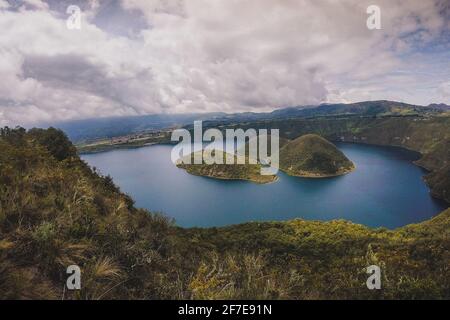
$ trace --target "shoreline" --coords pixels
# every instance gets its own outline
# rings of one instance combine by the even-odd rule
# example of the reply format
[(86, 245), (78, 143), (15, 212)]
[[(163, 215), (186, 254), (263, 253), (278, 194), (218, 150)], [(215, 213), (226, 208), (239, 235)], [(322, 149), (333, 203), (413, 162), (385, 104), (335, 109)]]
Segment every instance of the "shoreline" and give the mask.
[(261, 185), (263, 185), (277, 182), (280, 178), (276, 175), (274, 175), (274, 179), (271, 181), (263, 182), (255, 180), (242, 178), (222, 177), (207, 175), (197, 174), (189, 171), (189, 169), (177, 166), (178, 169), (181, 169), (185, 171), (185, 172), (194, 176), (200, 177), (204, 177), (212, 179), (226, 180), (233, 181), (246, 181)]
[(294, 177), (307, 178), (316, 179), (329, 178), (342, 176), (350, 173), (355, 171), (357, 167), (355, 166), (357, 165), (353, 165), (353, 167), (351, 169), (336, 173), (337, 174), (333, 174), (321, 175), (312, 173), (300, 174), (291, 174), (288, 170), (280, 169), (282, 171), (288, 175)]
[(150, 146), (159, 145), (172, 145), (172, 143), (168, 142), (150, 142), (140, 145), (128, 145), (124, 144), (122, 145), (116, 145), (112, 146), (110, 145), (109, 144), (107, 148), (102, 148), (91, 150), (83, 150), (84, 147), (80, 147), (82, 148), (76, 146), (78, 155), (94, 154), (108, 152), (116, 150), (132, 149), (136, 149)]
[(237, 227), (245, 225), (253, 225), (276, 224), (288, 224), (296, 221), (306, 223), (313, 223), (321, 225), (325, 225), (330, 224), (343, 222), (347, 224), (355, 226), (359, 226), (366, 229), (371, 231), (386, 230), (389, 232), (393, 232), (431, 222), (435, 219), (437, 219), (446, 215), (450, 215), (450, 204), (448, 207), (437, 213), (431, 217), (421, 221), (409, 223), (398, 227), (392, 228), (387, 227), (383, 226), (377, 226), (373, 227), (362, 223), (358, 223), (351, 220), (338, 218), (329, 220), (312, 219), (308, 219), (300, 217), (284, 220), (252, 220), (243, 222), (224, 225), (214, 226), (182, 226), (177, 224), (173, 227), (185, 230), (195, 230), (228, 229)]

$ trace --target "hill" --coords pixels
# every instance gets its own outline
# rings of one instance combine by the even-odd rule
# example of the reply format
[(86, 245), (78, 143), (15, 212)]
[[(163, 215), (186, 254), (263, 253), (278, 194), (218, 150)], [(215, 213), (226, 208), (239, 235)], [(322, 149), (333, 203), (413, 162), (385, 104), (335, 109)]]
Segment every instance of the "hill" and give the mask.
[(271, 113), (272, 118), (281, 117), (305, 117), (344, 116), (342, 115), (351, 116), (412, 116), (436, 114), (441, 114), (444, 110), (436, 105), (431, 105), (426, 107), (393, 101), (383, 100), (377, 101), (366, 101), (346, 104), (342, 103), (334, 104), (323, 104), (316, 106), (301, 106), (293, 107), (277, 110)]
[(434, 109), (439, 109), (445, 111), (450, 111), (450, 105), (444, 104), (445, 103), (441, 103), (437, 104), (431, 104), (427, 106)]
[(444, 200), (448, 203), (450, 203), (450, 164), (432, 172), (425, 177), (426, 183), (430, 186), (431, 190), (431, 195), (437, 198), (440, 198)]
[[(194, 164), (192, 159), (191, 164), (186, 164), (179, 162), (177, 163), (177, 167), (184, 169), (189, 173), (195, 175), (227, 180), (245, 180), (261, 184), (273, 182), (278, 178), (274, 175), (261, 175), (261, 164), (249, 164), (248, 157), (245, 158), (245, 164), (237, 164), (237, 156), (231, 155), (235, 164), (231, 165), (229, 164), (225, 164), (226, 153), (221, 151), (216, 151), (222, 159), (223, 164), (207, 164), (204, 162), (201, 164)], [(193, 153), (190, 157), (193, 159)]]
[(327, 177), (345, 174), (354, 170), (354, 164), (339, 150), (332, 143), (317, 135), (313, 134), (307, 134), (287, 143), (280, 151), (280, 168), (290, 175), (306, 177)]
[[(141, 297), (155, 298), (165, 296), (163, 286), (169, 275), (167, 231), (171, 224), (168, 219), (133, 206), (133, 200), (118, 189), (109, 177), (102, 177), (80, 160), (74, 147), (61, 131), (53, 129), (46, 130), (34, 129), (30, 130), (5, 128), (1, 130), (0, 141), (0, 267), (0, 298), (94, 299), (116, 297), (130, 298)], [(66, 269), (71, 263), (81, 266), (84, 291), (62, 292)], [(113, 284), (123, 283), (120, 287), (114, 288)]]

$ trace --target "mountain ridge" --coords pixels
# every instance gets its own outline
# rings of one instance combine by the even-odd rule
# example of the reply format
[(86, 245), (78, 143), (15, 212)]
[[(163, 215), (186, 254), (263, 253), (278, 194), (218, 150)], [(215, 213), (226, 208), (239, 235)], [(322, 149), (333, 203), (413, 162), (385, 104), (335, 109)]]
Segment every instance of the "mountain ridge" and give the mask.
[(439, 114), (449, 111), (440, 104), (434, 104), (427, 106), (423, 106), (387, 100), (377, 100), (375, 101), (365, 101), (347, 104), (343, 103), (327, 103), (316, 105), (309, 105), (279, 108), (270, 112), (252, 112), (230, 113), (219, 112), (203, 113), (169, 114), (154, 114), (138, 116), (114, 117), (107, 117), (42, 124), (41, 127), (53, 126), (63, 130), (73, 142), (87, 141), (95, 139), (108, 138), (151, 130), (156, 130), (171, 127), (179, 127), (192, 124), (194, 120), (201, 120), (211, 122), (228, 122), (265, 120), (277, 118), (326, 116), (344, 115), (349, 116), (361, 116), (416, 115)]

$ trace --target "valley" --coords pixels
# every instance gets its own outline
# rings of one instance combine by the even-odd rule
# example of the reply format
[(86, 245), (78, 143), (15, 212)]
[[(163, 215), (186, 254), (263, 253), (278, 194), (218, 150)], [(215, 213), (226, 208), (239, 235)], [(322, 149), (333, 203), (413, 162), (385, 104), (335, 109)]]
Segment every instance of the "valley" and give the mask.
[[(286, 221), (249, 222), (217, 228), (184, 228), (177, 226), (166, 216), (136, 207), (132, 198), (121, 191), (109, 176), (104, 176), (81, 161), (72, 145), (61, 132), (53, 129), (46, 130), (2, 129), (0, 137), (0, 186), (0, 294), (3, 299), (61, 299), (61, 284), (65, 279), (65, 266), (76, 263), (83, 269), (84, 284), (81, 290), (64, 292), (63, 299), (430, 299), (449, 299), (449, 250), (450, 210), (445, 210), (431, 219), (392, 230), (384, 228), (371, 228), (344, 220), (320, 221), (293, 219)], [(383, 290), (367, 291), (365, 268), (373, 263), (383, 268)], [(136, 152), (146, 149), (115, 150), (115, 152)]]

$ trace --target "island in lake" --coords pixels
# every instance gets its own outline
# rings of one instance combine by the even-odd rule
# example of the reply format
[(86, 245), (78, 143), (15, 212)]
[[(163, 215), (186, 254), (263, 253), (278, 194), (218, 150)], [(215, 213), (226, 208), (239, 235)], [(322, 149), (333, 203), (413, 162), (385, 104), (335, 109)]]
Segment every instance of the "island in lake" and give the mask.
[[(277, 177), (276, 175), (261, 175), (261, 170), (262, 166), (260, 163), (254, 164), (249, 164), (248, 157), (245, 158), (245, 164), (237, 164), (238, 156), (228, 154), (220, 150), (216, 150), (212, 152), (212, 156), (216, 156), (215, 152), (217, 153), (217, 157), (221, 157), (223, 160), (223, 164), (208, 164), (204, 161), (200, 164), (196, 164), (192, 161), (189, 162), (192, 164), (187, 164), (187, 161), (178, 160), (177, 167), (184, 169), (189, 173), (194, 175), (203, 176), (219, 179), (232, 180), (244, 180), (262, 184), (276, 181)], [(234, 162), (236, 165), (225, 164), (226, 156), (234, 157)], [(194, 154), (190, 154), (191, 160), (193, 160)]]
[[(312, 178), (319, 178), (337, 176), (345, 174), (354, 170), (355, 166), (335, 145), (316, 134), (308, 134), (291, 141), (285, 141), (285, 139), (280, 143), (281, 147), (280, 152), (280, 169), (284, 171), (289, 175)], [(184, 169), (190, 174), (228, 180), (245, 180), (261, 184), (275, 181), (277, 179), (276, 175), (260, 175), (262, 165), (258, 160), (258, 164), (249, 164), (248, 157), (245, 158), (245, 164), (239, 164), (233, 165), (225, 164), (225, 159), (226, 153), (218, 150), (218, 156), (222, 158), (223, 164), (209, 164), (204, 161), (200, 164), (193, 164), (193, 154), (186, 157), (191, 157), (190, 165), (181, 159), (177, 162), (177, 167)], [(233, 163), (237, 163), (237, 155), (228, 155), (235, 158)]]
[(306, 134), (284, 145), (280, 151), (280, 169), (290, 175), (311, 178), (319, 178), (337, 176), (351, 172), (355, 169), (354, 165), (335, 145), (316, 134)]

